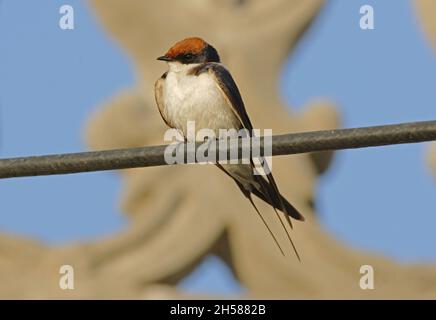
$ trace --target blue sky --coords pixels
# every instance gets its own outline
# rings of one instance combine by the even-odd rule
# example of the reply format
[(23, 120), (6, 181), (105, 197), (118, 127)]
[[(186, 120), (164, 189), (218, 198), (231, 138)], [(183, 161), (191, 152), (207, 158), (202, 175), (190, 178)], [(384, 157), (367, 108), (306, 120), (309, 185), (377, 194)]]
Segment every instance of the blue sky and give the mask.
[[(80, 151), (85, 149), (82, 135), (84, 123), (94, 108), (108, 99), (117, 91), (133, 85), (135, 81), (130, 61), (102, 30), (86, 6), (86, 1), (71, 0), (65, 1), (47, 0), (43, 1), (3, 0), (0, 7), (0, 157), (6, 157)], [(432, 119), (436, 118), (436, 57), (422, 34), (409, 1), (329, 0), (319, 19), (283, 67), (281, 87), (283, 97), (299, 111), (314, 98), (325, 97), (335, 102), (343, 118), (345, 127), (362, 126)], [(321, 180), (317, 196), (320, 220), (335, 236), (353, 246), (382, 253), (402, 261), (436, 261), (435, 209), (436, 187), (425, 164), (426, 145), (418, 144), (338, 152), (331, 169)], [(0, 180), (0, 231), (29, 236), (54, 244), (91, 239), (110, 234), (126, 226), (127, 221), (118, 209), (120, 186), (116, 174), (107, 172), (64, 176)], [(236, 293), (242, 290), (233, 280), (229, 271), (217, 258), (210, 257), (180, 285), (190, 292)], [(75, 7), (75, 31), (63, 31), (58, 26), (59, 8), (65, 2)], [(364, 4), (372, 4), (375, 10), (375, 30), (363, 31), (359, 29), (359, 7)]]
[[(132, 67), (127, 59), (109, 39), (84, 6), (82, 1), (68, 1), (75, 9), (75, 31), (64, 31), (58, 27), (60, 6), (66, 2), (49, 0), (40, 1), (6, 0), (0, 4), (0, 59), (1, 63), (0, 86), (0, 157), (7, 157), (81, 151), (85, 149), (82, 132), (86, 120), (94, 107), (110, 98), (113, 93), (134, 83)], [(52, 243), (60, 243), (70, 240), (95, 238), (103, 234), (109, 234), (121, 228), (125, 222), (117, 207), (120, 185), (115, 173), (92, 173), (78, 175), (15, 179), (0, 181), (0, 229), (40, 239)]]
[[(314, 97), (326, 97), (336, 103), (343, 118), (345, 127), (352, 127), (436, 119), (436, 55), (422, 32), (411, 3), (407, 0), (389, 1), (334, 0), (329, 2), (320, 18), (285, 66), (282, 76), (282, 93), (285, 99), (300, 110)], [(332, 168), (322, 180), (316, 197), (322, 223), (335, 235), (356, 247), (371, 249), (402, 261), (436, 261), (436, 235), (433, 230), (436, 223), (436, 213), (434, 200), (436, 196), (436, 185), (425, 162), (427, 144), (407, 145), (344, 151), (338, 153)], [(359, 7), (365, 4), (372, 5), (375, 12), (375, 30), (362, 31), (359, 27)]]

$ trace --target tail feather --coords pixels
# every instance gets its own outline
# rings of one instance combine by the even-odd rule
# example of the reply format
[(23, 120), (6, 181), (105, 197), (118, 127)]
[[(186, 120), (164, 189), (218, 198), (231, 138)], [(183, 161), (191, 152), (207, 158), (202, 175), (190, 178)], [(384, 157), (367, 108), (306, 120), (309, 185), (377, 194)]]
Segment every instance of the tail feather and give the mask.
[[(276, 216), (285, 232), (290, 243), (299, 261), (301, 261), (299, 254), (293, 241), (288, 230), (285, 225), (277, 209), (281, 210), (283, 212), (286, 219), (291, 229), (294, 229), (288, 212), (283, 211), (285, 210), (283, 202), (289, 203), (285, 198), (280, 195), (280, 193), (275, 193), (275, 197), (270, 196), (270, 194), (274, 193), (267, 181), (260, 176), (255, 176), (257, 181), (261, 184), (262, 191), (255, 189), (252, 190), (252, 193), (256, 194), (257, 193), (262, 194), (261, 200), (262, 198), (273, 207), (276, 214)], [(280, 203), (276, 200), (278, 199), (281, 198)], [(277, 207), (278, 204), (281, 207)], [(298, 211), (294, 210), (298, 213)]]
[[(250, 191), (256, 196), (269, 204), (273, 207), (284, 212), (288, 216), (300, 221), (305, 221), (304, 216), (291, 204), (279, 193), (275, 193), (275, 190), (271, 190), (270, 184), (264, 179), (260, 176), (255, 176), (256, 181), (261, 185), (262, 191), (255, 188)], [(270, 194), (272, 193), (277, 195), (274, 199)], [(276, 200), (280, 197), (280, 202)]]
[[(268, 225), (260, 212), (256, 206), (253, 201), (250, 193), (249, 192), (246, 196), (249, 200), (252, 205), (260, 218), (267, 229), (269, 233), (273, 239), (278, 248), (283, 256), (285, 256), (284, 252), (275, 236)], [(297, 256), (299, 260), (301, 260), (300, 259), (297, 252)]]
[(281, 225), (286, 233), (286, 234), (299, 261), (301, 261), (300, 257), (291, 237), (288, 230), (285, 225), (277, 210), (282, 211), (291, 229), (293, 228), (292, 224), (291, 217), (297, 220), (304, 221), (304, 217), (279, 193), (277, 186), (271, 173), (267, 175), (268, 181), (259, 175), (252, 175), (252, 181), (247, 186), (246, 183), (247, 179), (239, 175), (231, 174), (222, 166), (219, 164), (215, 164), (235, 181), (243, 193), (249, 200), (253, 206), (275, 242), (282, 254), (285, 255), (278, 241), (274, 235), (261, 214), (255, 205), (250, 194), (253, 194), (272, 206)]

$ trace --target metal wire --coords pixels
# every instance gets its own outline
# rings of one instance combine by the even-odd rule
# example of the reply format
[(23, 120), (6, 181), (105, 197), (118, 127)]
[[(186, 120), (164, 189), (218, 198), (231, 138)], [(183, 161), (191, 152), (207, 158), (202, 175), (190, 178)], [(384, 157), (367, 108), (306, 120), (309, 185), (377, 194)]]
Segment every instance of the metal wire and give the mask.
[[(287, 155), (311, 152), (371, 147), (398, 144), (422, 142), (436, 140), (436, 121), (420, 122), (349, 129), (343, 129), (285, 134), (272, 137), (272, 155)], [(0, 164), (0, 179), (5, 178), (78, 173), (83, 172), (111, 170), (167, 165), (164, 156), (166, 145), (148, 147), (89, 152), (1, 159)], [(231, 154), (229, 146), (226, 153)], [(241, 150), (241, 144), (237, 147)], [(243, 152), (238, 152), (239, 156)], [(185, 157), (187, 152), (185, 149)]]

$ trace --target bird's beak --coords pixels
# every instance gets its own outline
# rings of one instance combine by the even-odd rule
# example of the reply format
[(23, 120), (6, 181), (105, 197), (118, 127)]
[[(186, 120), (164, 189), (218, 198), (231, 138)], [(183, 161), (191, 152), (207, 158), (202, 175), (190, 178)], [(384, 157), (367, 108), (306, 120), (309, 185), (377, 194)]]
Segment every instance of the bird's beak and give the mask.
[(157, 58), (157, 60), (166, 61), (168, 62), (173, 60), (173, 59), (165, 55), (163, 56), (161, 56)]

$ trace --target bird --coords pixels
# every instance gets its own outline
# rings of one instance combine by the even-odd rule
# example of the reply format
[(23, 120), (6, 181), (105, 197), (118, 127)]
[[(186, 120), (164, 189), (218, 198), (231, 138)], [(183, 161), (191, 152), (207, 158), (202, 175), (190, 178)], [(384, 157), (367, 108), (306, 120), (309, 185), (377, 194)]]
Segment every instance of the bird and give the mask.
[[(253, 126), (247, 112), (240, 92), (231, 74), (221, 62), (219, 54), (214, 47), (201, 38), (197, 37), (190, 37), (175, 43), (164, 55), (156, 59), (168, 63), (168, 70), (155, 82), (155, 99), (160, 114), (166, 125), (181, 132), (186, 140), (188, 128), (188, 121), (194, 121), (196, 129), (206, 128), (217, 132), (221, 129), (246, 129), (251, 137), (253, 136)], [(242, 193), (249, 200), (283, 256), (285, 256), (284, 250), (253, 201), (252, 194), (272, 206), (288, 238), (297, 257), (301, 261), (300, 256), (284, 223), (278, 211), (283, 213), (287, 222), (291, 229), (293, 228), (291, 218), (300, 221), (305, 220), (298, 210), (281, 195), (271, 172), (267, 173), (265, 178), (261, 175), (254, 174), (254, 162), (251, 158), (249, 164), (222, 164), (218, 162), (216, 166), (234, 180)], [(266, 160), (260, 159), (264, 165)]]

